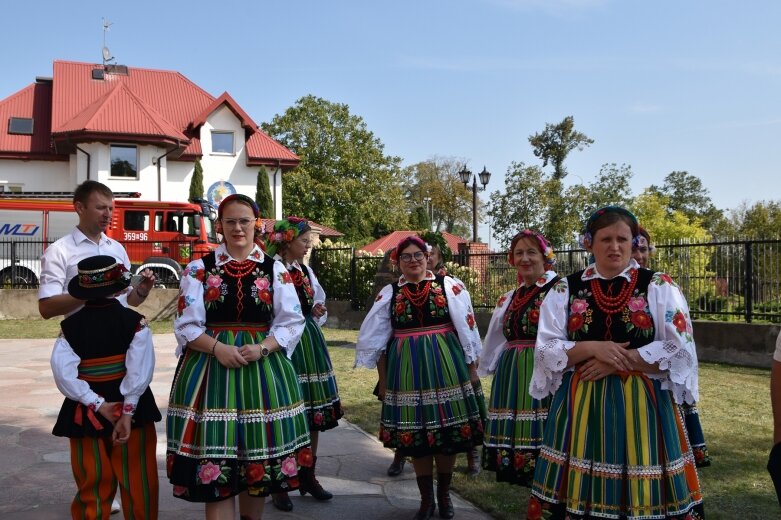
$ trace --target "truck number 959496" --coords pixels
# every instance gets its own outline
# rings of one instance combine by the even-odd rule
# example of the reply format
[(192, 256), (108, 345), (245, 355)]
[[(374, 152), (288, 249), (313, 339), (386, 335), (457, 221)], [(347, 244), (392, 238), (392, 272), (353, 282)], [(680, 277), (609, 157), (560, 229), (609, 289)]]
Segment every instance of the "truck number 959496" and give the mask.
[(148, 240), (148, 233), (144, 232), (124, 232), (124, 240), (140, 240), (144, 241)]

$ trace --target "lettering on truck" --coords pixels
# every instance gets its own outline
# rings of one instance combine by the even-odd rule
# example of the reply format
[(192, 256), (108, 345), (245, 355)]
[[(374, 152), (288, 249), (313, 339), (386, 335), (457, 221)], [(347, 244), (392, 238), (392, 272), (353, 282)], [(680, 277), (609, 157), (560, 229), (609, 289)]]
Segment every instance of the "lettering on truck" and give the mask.
[(4, 223), (0, 228), (0, 235), (9, 236), (32, 236), (36, 234), (40, 226), (36, 224), (24, 224), (20, 223), (14, 224)]

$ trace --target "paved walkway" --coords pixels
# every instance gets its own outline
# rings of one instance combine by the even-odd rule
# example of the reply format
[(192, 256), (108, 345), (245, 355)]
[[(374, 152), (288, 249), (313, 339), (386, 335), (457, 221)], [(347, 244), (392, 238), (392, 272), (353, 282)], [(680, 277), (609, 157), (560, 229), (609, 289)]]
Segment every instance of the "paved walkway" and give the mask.
[[(54, 340), (0, 340), (0, 476), (0, 517), (4, 520), (69, 520), (69, 504), (75, 492), (70, 466), (67, 440), (50, 434), (63, 399), (54, 383), (49, 365), (49, 357)], [(293, 493), (294, 512), (280, 513), (268, 500), (264, 515), (266, 519), (293, 520), (324, 518), (335, 520), (359, 518), (365, 520), (395, 520), (412, 517), (420, 501), (412, 467), (409, 463), (400, 477), (387, 477), (385, 473), (393, 455), (369, 434), (342, 419), (340, 427), (321, 435), (318, 460), (318, 478), (323, 486), (336, 496), (325, 503)], [(160, 520), (203, 519), (203, 506), (174, 499), (164, 471), (165, 436), (164, 421), (157, 424), (158, 438), (157, 456), (160, 479)], [(155, 335), (157, 363), (152, 389), (164, 416), (175, 365), (173, 334)], [(457, 520), (490, 519), (488, 515), (453, 494)], [(120, 520), (120, 514), (111, 518)]]

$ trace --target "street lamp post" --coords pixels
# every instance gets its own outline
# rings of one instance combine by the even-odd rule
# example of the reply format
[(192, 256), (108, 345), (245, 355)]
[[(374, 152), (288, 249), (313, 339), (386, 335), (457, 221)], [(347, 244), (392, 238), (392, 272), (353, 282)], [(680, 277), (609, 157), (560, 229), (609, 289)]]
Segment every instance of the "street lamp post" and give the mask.
[[(465, 187), (468, 187), (469, 180), (472, 179), (473, 209), (473, 242), (477, 242), (478, 226), (477, 201), (477, 192), (480, 191), (485, 190), (491, 175), (484, 166), (483, 170), (477, 175), (473, 175), (471, 171), (467, 169), (465, 165), (459, 173), (459, 176)], [(478, 189), (477, 182), (477, 178), (479, 174), (482, 187)]]
[(430, 197), (424, 197), (423, 200), (426, 205), (426, 209), (427, 215), (430, 219), (430, 223), (433, 230), (433, 205), (432, 198)]

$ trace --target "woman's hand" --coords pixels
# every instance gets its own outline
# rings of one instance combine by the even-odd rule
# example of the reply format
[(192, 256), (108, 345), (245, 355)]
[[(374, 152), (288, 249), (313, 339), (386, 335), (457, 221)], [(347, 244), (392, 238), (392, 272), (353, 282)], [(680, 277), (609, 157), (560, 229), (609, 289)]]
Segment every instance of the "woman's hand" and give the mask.
[(257, 361), (261, 356), (261, 344), (247, 344), (237, 349), (242, 358), (248, 362)]
[(98, 408), (97, 412), (114, 425), (115, 425), (120, 417), (122, 403), (116, 402), (110, 402), (106, 401)]
[(114, 426), (114, 429), (112, 435), (112, 441), (114, 445), (126, 444), (130, 436), (131, 430), (132, 415), (123, 413)]
[(632, 363), (630, 353), (627, 349), (630, 342), (617, 343), (612, 341), (594, 341), (591, 350), (593, 358), (611, 366), (620, 371), (629, 371), (632, 367)]
[(247, 365), (248, 361), (242, 356), (238, 349), (233, 346), (221, 343), (217, 343), (214, 348), (214, 355), (222, 365), (228, 368), (238, 368), (243, 365)]
[(321, 303), (316, 303), (313, 307), (311, 313), (313, 317), (318, 319), (322, 317), (327, 311), (326, 306)]
[(601, 361), (595, 358), (592, 358), (584, 363), (578, 370), (580, 373), (582, 381), (596, 381), (601, 379), (616, 372), (617, 370), (612, 364)]
[(470, 379), (473, 385), (481, 385), (480, 379), (477, 373), (478, 363), (477, 359), (475, 361), (467, 366), (469, 370)]

